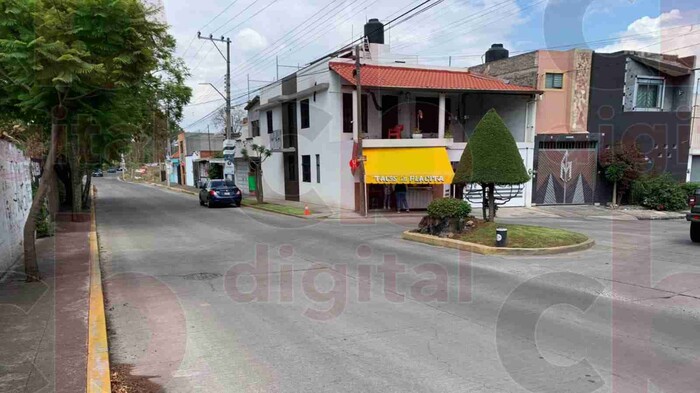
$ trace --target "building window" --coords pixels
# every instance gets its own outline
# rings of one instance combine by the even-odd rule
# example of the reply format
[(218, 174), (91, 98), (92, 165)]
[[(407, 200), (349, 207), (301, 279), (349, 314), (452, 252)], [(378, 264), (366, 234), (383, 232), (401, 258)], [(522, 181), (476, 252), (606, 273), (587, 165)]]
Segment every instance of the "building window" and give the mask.
[(302, 155), (302, 181), (305, 182), (311, 182), (311, 162), (310, 155)]
[(254, 137), (259, 137), (260, 135), (260, 129), (259, 120), (257, 120), (251, 122), (251, 136)]
[(272, 111), (268, 111), (266, 112), (267, 128), (267, 132), (268, 134), (272, 134), (273, 132), (273, 115)]
[(301, 122), (301, 128), (304, 129), (309, 128), (310, 126), (309, 99), (305, 99), (300, 102)]
[(320, 165), (320, 155), (318, 154), (315, 155), (316, 163), (316, 182), (319, 183), (321, 182)]
[(348, 93), (343, 93), (343, 109), (342, 115), (343, 123), (343, 133), (352, 133), (353, 131), (352, 121), (353, 117), (353, 98), (352, 94)]
[(546, 73), (545, 76), (545, 88), (548, 89), (562, 89), (563, 87), (563, 73)]
[[(343, 133), (353, 133), (353, 94), (349, 93), (343, 93)], [(362, 128), (366, 134), (368, 130), (368, 102), (367, 95), (362, 95)]]
[(663, 97), (664, 79), (662, 78), (648, 77), (637, 77), (635, 92), (635, 110), (661, 110), (663, 106)]

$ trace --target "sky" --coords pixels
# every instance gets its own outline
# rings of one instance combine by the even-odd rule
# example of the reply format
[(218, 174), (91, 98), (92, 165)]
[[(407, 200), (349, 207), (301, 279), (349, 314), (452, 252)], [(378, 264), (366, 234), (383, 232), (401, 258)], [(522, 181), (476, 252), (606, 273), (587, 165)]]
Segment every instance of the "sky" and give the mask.
[[(420, 9), (434, 3), (438, 5), (386, 31), (391, 51), (426, 64), (446, 66), (452, 56), (452, 66), (465, 67), (481, 63), (481, 56), (492, 43), (503, 43), (512, 55), (538, 49), (590, 48), (600, 52), (611, 52), (624, 49), (684, 55), (700, 55), (700, 5), (697, 0), (441, 0), (433, 0)], [(278, 68), (280, 77), (294, 71), (294, 66), (303, 65), (358, 38), (366, 21), (373, 17), (385, 23), (426, 0), (199, 0), (159, 0), (163, 3), (165, 19), (178, 42), (177, 55), (184, 59), (191, 72), (188, 82), (194, 91), (191, 103), (185, 109), (181, 126), (187, 131), (206, 131), (209, 125), (212, 131), (216, 128), (205, 116), (220, 107), (224, 102), (216, 91), (203, 83), (212, 83), (223, 93), (226, 62), (211, 42), (197, 39), (197, 33), (231, 38), (233, 104), (244, 104), (247, 99), (249, 77), (252, 90), (276, 79), (276, 56), (283, 67)]]

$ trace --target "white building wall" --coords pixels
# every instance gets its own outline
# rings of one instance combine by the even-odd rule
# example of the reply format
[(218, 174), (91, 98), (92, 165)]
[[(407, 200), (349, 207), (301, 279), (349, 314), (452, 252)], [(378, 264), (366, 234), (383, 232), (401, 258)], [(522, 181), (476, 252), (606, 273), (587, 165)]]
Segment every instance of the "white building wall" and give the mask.
[(0, 273), (5, 272), (23, 255), (23, 229), (32, 201), (31, 173), (30, 169), (31, 163), (30, 159), (24, 156), (23, 152), (7, 141), (0, 139), (0, 203), (5, 207), (0, 215)]
[[(323, 62), (300, 73), (297, 80), (297, 90), (301, 91), (318, 84), (329, 83), (329, 90), (317, 92), (306, 97), (300, 97), (298, 101), (309, 98), (310, 110), (309, 128), (302, 129), (300, 111), (297, 116), (298, 126), (299, 166), (300, 182), (300, 201), (321, 204), (335, 208), (342, 207), (354, 208), (354, 191), (353, 179), (348, 163), (350, 159), (350, 153), (346, 153), (348, 158), (344, 160), (343, 148), (347, 146), (352, 150), (352, 134), (343, 134), (342, 129), (342, 91), (340, 77), (329, 72), (327, 63)], [(309, 155), (311, 164), (311, 182), (303, 182), (302, 171), (303, 155)], [(320, 155), (320, 182), (317, 182), (316, 154)], [(301, 106), (297, 102), (297, 107), (299, 111)], [(352, 204), (344, 199), (353, 200)]]
[(185, 171), (186, 173), (185, 184), (189, 186), (195, 187), (193, 168), (194, 168), (193, 161), (193, 157), (188, 155), (185, 159)]

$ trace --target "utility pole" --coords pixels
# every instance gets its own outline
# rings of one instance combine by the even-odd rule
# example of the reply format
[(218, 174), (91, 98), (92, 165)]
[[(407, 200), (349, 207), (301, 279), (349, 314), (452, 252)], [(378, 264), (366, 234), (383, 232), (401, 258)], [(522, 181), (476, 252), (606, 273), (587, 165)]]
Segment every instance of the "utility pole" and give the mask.
[(355, 77), (357, 97), (356, 100), (357, 109), (358, 133), (357, 141), (358, 147), (357, 151), (358, 153), (360, 185), (360, 214), (363, 216), (367, 216), (366, 190), (365, 175), (365, 169), (363, 151), (363, 129), (362, 96), (361, 73), (360, 50), (360, 45), (356, 45), (355, 50)]
[[(201, 32), (197, 32), (198, 39), (207, 40), (212, 42), (217, 50), (225, 60), (227, 65), (226, 82), (225, 86), (226, 90), (225, 100), (226, 102), (226, 124), (225, 135), (227, 140), (231, 138), (231, 90), (230, 47), (231, 42), (230, 38), (214, 38), (212, 34), (207, 37), (201, 36)], [(216, 44), (216, 42), (226, 43), (226, 54), (225, 56)]]
[(166, 148), (167, 156), (165, 162), (166, 168), (166, 183), (167, 187), (170, 187), (170, 175), (172, 171), (172, 153), (170, 135), (169, 111), (169, 107), (166, 111), (166, 141), (167, 145)]
[(211, 146), (210, 130), (210, 126), (208, 125), (207, 124), (207, 128), (208, 142), (209, 149), (210, 153), (212, 151)]

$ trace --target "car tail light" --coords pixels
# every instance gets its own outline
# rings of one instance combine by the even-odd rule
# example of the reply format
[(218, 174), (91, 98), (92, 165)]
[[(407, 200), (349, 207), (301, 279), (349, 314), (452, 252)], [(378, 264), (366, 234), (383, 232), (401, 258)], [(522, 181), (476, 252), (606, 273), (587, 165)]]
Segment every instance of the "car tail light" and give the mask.
[(689, 199), (689, 204), (692, 209), (696, 204), (696, 196), (691, 196)]
[(239, 195), (241, 194), (241, 191), (240, 190), (236, 190), (236, 194)]
[(214, 196), (218, 195), (217, 194), (215, 190), (210, 190), (209, 193), (209, 195)]

